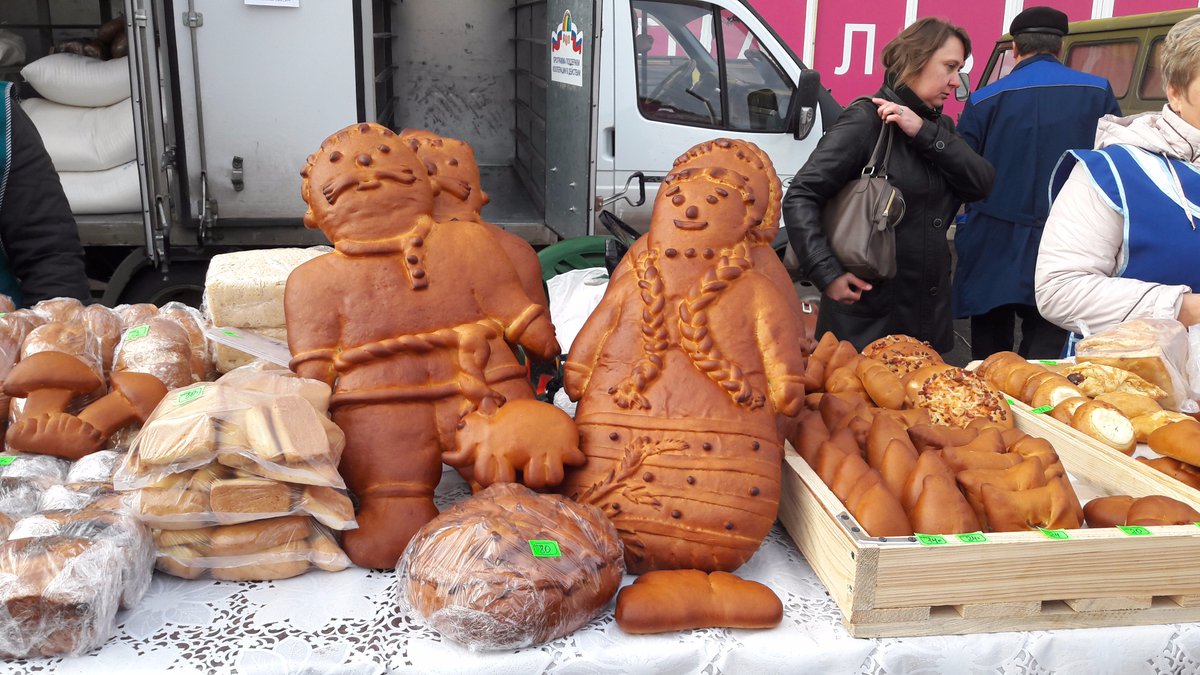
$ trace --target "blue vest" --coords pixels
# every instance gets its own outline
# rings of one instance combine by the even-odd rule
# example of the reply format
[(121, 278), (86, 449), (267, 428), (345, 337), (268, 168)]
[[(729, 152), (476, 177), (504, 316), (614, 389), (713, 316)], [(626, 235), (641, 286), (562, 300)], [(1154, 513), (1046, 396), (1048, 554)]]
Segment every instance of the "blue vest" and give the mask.
[[(0, 85), (0, 209), (3, 208), (4, 196), (12, 161), (12, 122), (11, 107), (15, 103), (11, 91), (12, 83), (4, 80)], [(23, 303), (19, 283), (11, 271), (7, 257), (0, 244), (0, 293), (9, 296), (19, 308)]]
[[(1114, 145), (1101, 150), (1071, 150), (1064, 154), (1054, 172), (1050, 186), (1051, 201), (1058, 194), (1076, 163), (1081, 165), (1109, 207), (1124, 217), (1123, 245), (1125, 260), (1116, 276), (1169, 285), (1184, 285), (1200, 290), (1200, 171), (1192, 164), (1127, 145)], [(1077, 336), (1071, 335), (1066, 355), (1073, 354)]]
[(1127, 145), (1115, 145), (1101, 150), (1072, 150), (1064, 154), (1052, 177), (1050, 195), (1052, 199), (1062, 187), (1075, 163), (1080, 163), (1109, 206), (1124, 217), (1123, 247), (1126, 259), (1116, 276), (1169, 285), (1186, 285), (1200, 290), (1200, 205), (1200, 171), (1192, 164)]

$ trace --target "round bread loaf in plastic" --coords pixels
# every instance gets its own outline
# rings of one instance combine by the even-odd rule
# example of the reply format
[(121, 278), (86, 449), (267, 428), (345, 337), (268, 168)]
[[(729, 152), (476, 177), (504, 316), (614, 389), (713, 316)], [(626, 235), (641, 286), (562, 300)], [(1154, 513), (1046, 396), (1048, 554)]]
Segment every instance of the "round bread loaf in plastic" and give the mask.
[(543, 643), (566, 635), (588, 623), (613, 598), (625, 571), (623, 549), (614, 525), (597, 508), (554, 495), (538, 494), (519, 484), (498, 483), (442, 513), (415, 534), (397, 565), (400, 608), (424, 617), (439, 633), (474, 650), (514, 649)]

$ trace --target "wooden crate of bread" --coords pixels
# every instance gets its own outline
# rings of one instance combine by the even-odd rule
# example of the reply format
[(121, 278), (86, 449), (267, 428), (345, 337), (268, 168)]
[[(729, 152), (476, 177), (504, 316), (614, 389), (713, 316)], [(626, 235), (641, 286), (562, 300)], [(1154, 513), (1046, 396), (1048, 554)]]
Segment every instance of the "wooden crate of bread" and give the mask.
[[(1200, 575), (1191, 574), (1188, 561), (1200, 552), (1200, 528), (1194, 524), (1153, 527), (974, 533), (964, 535), (871, 537), (836, 495), (804, 458), (812, 447), (801, 439), (801, 453), (789, 446), (785, 459), (780, 518), (841, 609), (849, 632), (856, 637), (889, 637), (1200, 621)], [(1136, 497), (1160, 495), (1179, 500), (1185, 508), (1200, 509), (1200, 493), (1106, 446), (1041, 415), (1030, 414), (1026, 405), (1010, 402), (1017, 429), (1050, 442), (1070, 474), (1077, 479), (1076, 490), (1096, 496), (1121, 494)], [(826, 378), (828, 388), (838, 378)]]

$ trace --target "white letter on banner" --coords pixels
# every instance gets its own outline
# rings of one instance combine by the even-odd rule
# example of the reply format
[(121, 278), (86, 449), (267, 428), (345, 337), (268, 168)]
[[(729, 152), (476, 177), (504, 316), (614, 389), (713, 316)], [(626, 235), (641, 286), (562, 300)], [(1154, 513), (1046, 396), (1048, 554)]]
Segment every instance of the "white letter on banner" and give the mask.
[(873, 58), (876, 24), (863, 24), (847, 23), (845, 27), (842, 64), (833, 70), (835, 75), (843, 75), (848, 72), (852, 61), (851, 52), (853, 44), (853, 34), (857, 32), (863, 32), (866, 38), (865, 53), (865, 62), (864, 75), (873, 75)]

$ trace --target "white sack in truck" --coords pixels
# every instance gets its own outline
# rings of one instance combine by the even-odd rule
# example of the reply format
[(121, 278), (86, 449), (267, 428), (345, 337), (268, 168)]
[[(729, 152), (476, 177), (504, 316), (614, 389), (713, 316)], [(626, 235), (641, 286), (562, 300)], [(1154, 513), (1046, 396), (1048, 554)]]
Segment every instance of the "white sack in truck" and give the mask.
[(204, 308), (214, 326), (232, 326), (256, 330), (263, 327), (276, 328), (285, 325), (283, 300), (286, 281), (292, 270), (304, 263), (331, 250), (327, 248), (304, 249), (296, 248), (284, 248), (233, 252), (215, 256), (211, 259), (206, 276), (204, 299)]
[(27, 65), (21, 71), (22, 76), (42, 97), (61, 104), (86, 107), (108, 106), (131, 97), (131, 89), (128, 56), (105, 61), (70, 53), (60, 53), (46, 56)]
[(135, 131), (131, 98), (106, 107), (86, 108), (59, 104), (45, 99), (28, 99), (20, 103), (37, 128), (56, 169), (60, 172), (73, 171), (99, 171), (113, 168), (134, 160), (136, 156)]
[(0, 30), (0, 66), (8, 66), (18, 64), (24, 61), (26, 53), (26, 45), (24, 40), (19, 34), (6, 30)]
[(137, 212), (141, 210), (141, 199), (139, 175), (136, 161), (131, 161), (114, 168), (101, 171), (79, 172), (60, 172), (59, 177), (73, 213), (77, 215), (122, 213)]

